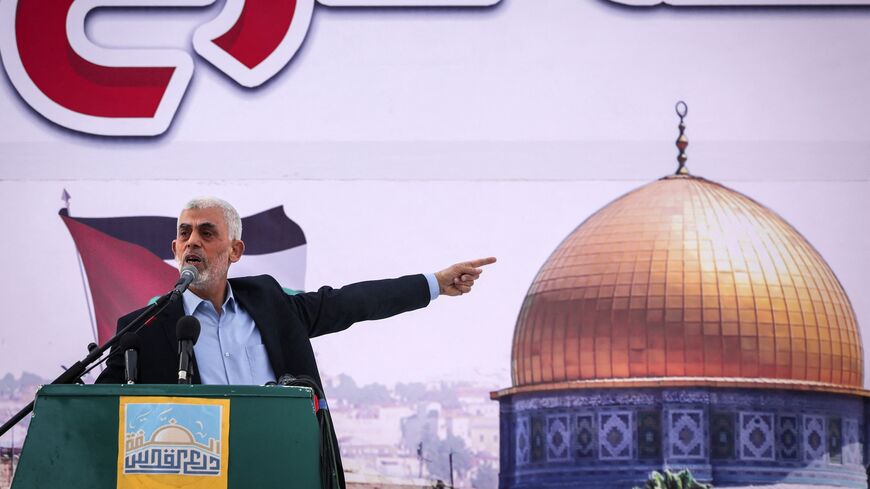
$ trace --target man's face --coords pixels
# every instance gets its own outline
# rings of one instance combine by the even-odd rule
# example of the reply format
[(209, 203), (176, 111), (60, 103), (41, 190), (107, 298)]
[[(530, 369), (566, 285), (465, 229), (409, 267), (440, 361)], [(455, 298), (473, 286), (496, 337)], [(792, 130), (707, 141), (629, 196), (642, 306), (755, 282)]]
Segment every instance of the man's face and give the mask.
[(204, 209), (186, 209), (180, 215), (176, 239), (172, 241), (172, 249), (179, 268), (190, 265), (196, 267), (199, 274), (198, 279), (191, 285), (195, 287), (205, 287), (225, 283), (230, 263), (238, 262), (244, 249), (243, 243), (239, 240), (233, 240), (229, 238), (228, 227), (221, 208), (208, 208)]

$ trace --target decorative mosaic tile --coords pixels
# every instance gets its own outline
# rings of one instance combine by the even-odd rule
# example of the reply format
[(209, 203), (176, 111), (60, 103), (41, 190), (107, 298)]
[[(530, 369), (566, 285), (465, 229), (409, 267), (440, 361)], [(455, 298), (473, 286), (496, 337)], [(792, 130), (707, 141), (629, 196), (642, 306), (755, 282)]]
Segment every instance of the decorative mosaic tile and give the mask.
[(531, 463), (543, 462), (545, 459), (546, 437), (545, 418), (540, 415), (531, 415)]
[(578, 408), (621, 406), (649, 406), (656, 402), (657, 396), (651, 394), (639, 393), (609, 392), (611, 393), (602, 393), (536, 398), (520, 399), (515, 402), (514, 408), (517, 412), (530, 411), (537, 411), (543, 409), (568, 408)]
[(827, 432), (827, 438), (829, 463), (834, 464), (843, 464), (842, 447), (843, 442), (842, 437), (842, 419), (833, 417), (828, 419)]
[[(745, 410), (756, 410), (774, 412), (829, 412), (832, 407), (832, 399), (826, 396), (810, 396), (794, 393), (777, 392), (768, 394), (758, 393), (748, 394), (744, 392), (726, 391), (712, 391), (710, 395), (710, 404), (721, 410), (732, 405), (736, 411)], [(860, 418), (863, 414), (863, 405), (860, 399), (856, 399), (844, 402), (836, 401), (836, 411), (850, 417)]]
[(665, 390), (662, 394), (662, 399), (667, 403), (678, 403), (685, 404), (689, 403), (698, 404), (711, 404), (711, 394), (706, 391), (681, 390)]
[(807, 462), (825, 462), (826, 443), (825, 422), (824, 417), (813, 415), (803, 415), (803, 442), (804, 460)]
[(547, 416), (547, 461), (566, 461), (570, 459), (570, 439), (568, 421), (568, 414), (558, 414)]
[(595, 441), (594, 418), (592, 413), (576, 415), (575, 420), (574, 434), (575, 448), (575, 456), (579, 459), (592, 459), (595, 455)]
[(669, 425), (668, 431), (669, 441), (669, 456), (673, 458), (688, 459), (704, 459), (704, 449), (703, 410), (671, 410), (668, 417)]
[(530, 419), (526, 416), (517, 417), (516, 432), (516, 464), (519, 466), (528, 464), (530, 461)]
[[(510, 460), (511, 454), (510, 452), (511, 444), (506, 442), (508, 437), (502, 435), (511, 433), (512, 421), (512, 416), (500, 412), (499, 419), (499, 434), (500, 438), (499, 449), (499, 454), (500, 460)], [(516, 450), (515, 445), (516, 440), (514, 439), (514, 450)], [(514, 433), (514, 438), (517, 436)], [(516, 459), (514, 457), (514, 464)]]
[(734, 415), (731, 413), (713, 413), (711, 416), (710, 428), (711, 444), (711, 457), (720, 460), (734, 458), (735, 438), (735, 428)]
[(778, 455), (781, 460), (798, 460), (800, 448), (797, 417), (792, 415), (780, 416), (778, 419)]
[(599, 434), (598, 438), (599, 452), (599, 458), (602, 460), (627, 460), (633, 458), (633, 432), (632, 413), (628, 411), (614, 411), (610, 412), (602, 412), (598, 414), (599, 426)]
[(660, 459), (662, 452), (661, 447), (662, 443), (661, 430), (661, 412), (657, 411), (642, 411), (637, 413), (638, 451), (638, 459)]
[(740, 460), (764, 460), (771, 461), (775, 459), (774, 442), (774, 413), (740, 412)]
[(858, 420), (853, 418), (845, 418), (843, 421), (843, 460), (845, 464), (859, 465), (863, 465), (862, 454), (862, 445), (861, 447), (859, 424)]
[[(618, 409), (625, 409), (631, 406), (641, 410), (648, 410), (663, 402), (667, 404), (686, 404), (715, 406), (719, 409), (723, 409), (727, 406), (733, 406), (736, 411), (747, 410), (806, 412), (825, 412), (831, 408), (831, 402), (828, 398), (778, 392), (771, 394), (756, 392), (749, 394), (738, 391), (713, 391), (670, 388), (657, 393), (630, 391), (585, 390), (581, 393), (558, 395), (554, 394), (517, 399), (513, 404), (514, 412), (521, 413), (546, 409), (566, 409), (577, 408), (584, 411), (594, 407)], [(837, 412), (847, 416), (859, 418), (863, 415), (863, 402), (858, 400), (838, 404)]]

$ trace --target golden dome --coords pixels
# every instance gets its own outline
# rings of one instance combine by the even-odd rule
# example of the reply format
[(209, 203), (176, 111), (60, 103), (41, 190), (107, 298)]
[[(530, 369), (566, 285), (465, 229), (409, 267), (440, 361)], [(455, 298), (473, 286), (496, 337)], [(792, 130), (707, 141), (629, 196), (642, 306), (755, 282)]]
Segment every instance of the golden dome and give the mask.
[(523, 303), (514, 333), (512, 360), (513, 387), (499, 394), (563, 388), (656, 385), (711, 385), (847, 391), (860, 391), (863, 381), (863, 350), (855, 315), (842, 286), (821, 256), (797, 231), (775, 213), (747, 197), (714, 182), (688, 175), (665, 177), (626, 194), (592, 215), (563, 241), (539, 271)]
[(176, 425), (173, 419), (170, 425), (166, 425), (157, 429), (152, 436), (152, 443), (163, 444), (181, 444), (186, 445), (193, 444), (195, 441), (193, 435), (186, 428)]

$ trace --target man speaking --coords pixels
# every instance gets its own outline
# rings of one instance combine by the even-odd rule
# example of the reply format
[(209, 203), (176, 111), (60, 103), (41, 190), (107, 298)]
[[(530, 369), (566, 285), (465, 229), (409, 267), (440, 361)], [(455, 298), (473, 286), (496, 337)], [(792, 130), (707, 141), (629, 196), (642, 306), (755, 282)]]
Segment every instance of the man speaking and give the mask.
[[(350, 284), (339, 289), (324, 286), (315, 292), (290, 295), (269, 275), (228, 279), (228, 267), (241, 258), (245, 250), (240, 216), (228, 202), (214, 198), (200, 198), (189, 201), (178, 218), (176, 239), (170, 243), (179, 268), (194, 267), (199, 272), (179, 301), (175, 301), (139, 332), (138, 383), (175, 384), (178, 379), (178, 341), (176, 337), (176, 324), (185, 314), (199, 320), (201, 331), (193, 349), (192, 382), (206, 384), (247, 384), (262, 385), (286, 374), (311, 377), (323, 389), (309, 338), (343, 330), (358, 321), (380, 319), (424, 307), (440, 295), (456, 296), (468, 293), (482, 272), (481, 267), (495, 262), (496, 258), (484, 258), (454, 265), (434, 274), (424, 274)], [(124, 383), (124, 355), (111, 355), (97, 383)], [(139, 314), (141, 309), (119, 319), (119, 330)]]
[[(213, 384), (265, 384), (285, 374), (310, 376), (321, 383), (309, 338), (344, 330), (355, 322), (384, 318), (423, 307), (440, 295), (456, 296), (468, 293), (482, 272), (480, 267), (496, 262), (494, 257), (456, 264), (436, 273), (357, 283), (337, 289), (322, 287), (316, 292), (288, 295), (274, 279), (268, 275), (227, 279), (229, 266), (241, 258), (245, 250), (239, 213), (228, 203), (218, 198), (198, 198), (189, 202), (179, 216), (176, 239), (170, 243), (179, 268), (193, 266), (198, 272), (197, 278), (183, 294), (183, 300), (175, 302), (155, 318), (151, 324), (140, 330), (139, 383), (176, 383), (178, 376), (176, 322), (184, 315), (196, 316), (201, 326), (201, 333), (194, 347), (192, 383)], [(112, 355), (97, 383), (122, 383), (124, 379), (124, 356)], [(118, 320), (119, 330), (141, 311), (135, 311)]]

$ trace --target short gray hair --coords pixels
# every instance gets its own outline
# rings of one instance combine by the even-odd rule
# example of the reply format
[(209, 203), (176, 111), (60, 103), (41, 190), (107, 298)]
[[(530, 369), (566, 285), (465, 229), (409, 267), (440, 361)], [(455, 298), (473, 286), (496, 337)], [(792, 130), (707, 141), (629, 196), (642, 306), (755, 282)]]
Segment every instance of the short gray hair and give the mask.
[[(240, 216), (234, 207), (224, 200), (214, 197), (199, 197), (191, 200), (186, 204), (182, 210), (199, 209), (203, 209), (218, 208), (222, 210), (228, 229), (229, 239), (234, 240), (240, 240), (242, 233), (242, 224)], [(177, 225), (180, 225), (180, 216)]]

